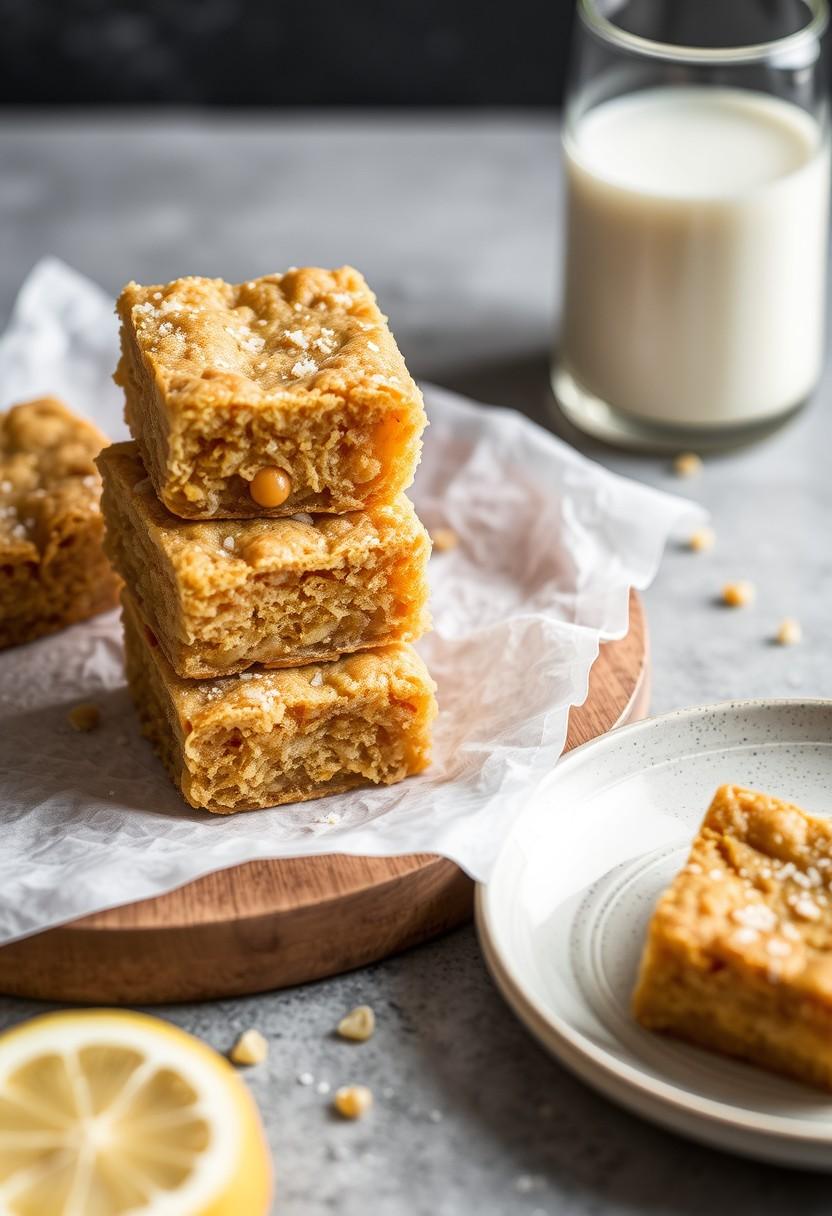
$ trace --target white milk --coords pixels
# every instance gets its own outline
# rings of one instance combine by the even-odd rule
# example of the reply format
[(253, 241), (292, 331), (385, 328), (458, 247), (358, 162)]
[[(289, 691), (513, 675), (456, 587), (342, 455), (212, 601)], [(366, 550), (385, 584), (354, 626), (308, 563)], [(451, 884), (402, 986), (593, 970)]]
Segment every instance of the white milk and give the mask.
[(709, 427), (737, 425), (769, 418), (802, 402), (817, 381), (823, 349), (829, 156), (817, 122), (797, 106), (760, 93), (710, 87), (669, 87), (648, 90), (606, 102), (585, 114), (565, 140), (569, 203), (566, 299), (561, 352), (564, 365), (585, 389), (618, 409), (664, 424)]

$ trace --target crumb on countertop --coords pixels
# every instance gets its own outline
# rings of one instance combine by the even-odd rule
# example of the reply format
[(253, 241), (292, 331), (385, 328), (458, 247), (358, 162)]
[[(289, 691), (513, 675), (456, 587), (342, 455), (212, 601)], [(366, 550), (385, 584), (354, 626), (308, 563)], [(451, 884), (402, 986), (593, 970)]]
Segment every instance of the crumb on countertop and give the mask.
[(100, 712), (97, 706), (91, 703), (82, 703), (70, 710), (67, 715), (67, 721), (77, 732), (89, 732), (94, 730), (100, 725)]

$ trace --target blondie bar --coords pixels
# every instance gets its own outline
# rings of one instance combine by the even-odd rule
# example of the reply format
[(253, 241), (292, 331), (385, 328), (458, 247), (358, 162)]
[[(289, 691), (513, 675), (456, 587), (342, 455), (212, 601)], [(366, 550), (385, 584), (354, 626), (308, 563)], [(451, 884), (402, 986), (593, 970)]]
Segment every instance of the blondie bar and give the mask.
[(810, 817), (796, 806), (735, 786), (724, 786), (717, 792), (692, 848), (688, 862), (658, 903), (650, 927), (634, 998), (634, 1014), (643, 1025), (832, 1090), (832, 827), (826, 820)]
[(99, 508), (101, 484), (93, 459), (107, 440), (93, 425), (75, 416), (55, 398), (43, 398), (16, 406), (0, 416), (0, 603), (0, 647), (7, 647), (36, 639), (115, 606), (119, 584), (101, 548), (103, 523)]
[(127, 677), (143, 728), (186, 800), (195, 807), (222, 814), (308, 800), (364, 784), (391, 784), (425, 768), (429, 762), (431, 721), (435, 715), (434, 685), (421, 659), (409, 645), (392, 645), (325, 664), (241, 674), (212, 681), (188, 681), (176, 676), (151, 635), (146, 633), (127, 592), (123, 593)]
[(129, 587), (140, 612), (178, 676), (202, 678), (242, 671), (256, 663), (282, 667), (328, 660), (363, 649), (418, 638), (428, 625), (426, 567), (431, 542), (404, 494), (391, 503), (343, 516), (303, 515), (281, 519), (197, 522), (173, 517), (158, 500), (133, 443), (123, 443), (104, 450), (98, 460), (104, 479), (102, 506), (106, 522), (105, 550)]
[(156, 286), (126, 285), (118, 301), (122, 354), (115, 378), (126, 394), (126, 418), (159, 497), (174, 515), (196, 519), (286, 516), (300, 512), (344, 513), (392, 499), (412, 482), (426, 420), (422, 400), (372, 293), (358, 271), (346, 266), (338, 270), (294, 269), (233, 286), (221, 280), (191, 277)]

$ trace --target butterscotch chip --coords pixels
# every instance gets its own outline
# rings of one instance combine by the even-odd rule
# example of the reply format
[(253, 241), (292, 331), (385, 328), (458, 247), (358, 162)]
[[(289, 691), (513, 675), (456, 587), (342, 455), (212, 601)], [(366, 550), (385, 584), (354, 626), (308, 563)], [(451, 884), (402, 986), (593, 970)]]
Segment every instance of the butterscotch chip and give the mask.
[(687, 863), (658, 902), (652, 918), (633, 1000), (635, 1016), (645, 1026), (832, 1090), (832, 823), (773, 797), (733, 785), (719, 788), (693, 844)]
[(372, 1092), (368, 1087), (361, 1085), (352, 1085), (339, 1088), (334, 1095), (333, 1104), (338, 1113), (344, 1118), (353, 1120), (361, 1118), (368, 1113), (373, 1104), (373, 1097)]
[[(115, 378), (125, 391), (127, 421), (161, 501), (177, 516), (195, 519), (260, 517), (264, 512), (285, 517), (299, 511), (341, 514), (392, 500), (412, 482), (426, 420), (421, 395), (410, 375), (371, 290), (359, 272), (349, 266), (331, 271), (313, 267), (292, 270), (233, 285), (218, 279), (190, 277), (155, 286), (126, 285), (118, 301), (122, 354)], [(265, 469), (284, 471), (288, 487), (267, 484), (262, 493), (249, 488)]]
[(268, 467), (260, 470), (256, 473), (249, 485), (249, 491), (254, 502), (265, 509), (280, 507), (290, 497), (292, 490), (291, 480), (284, 470), (274, 467)]
[(673, 464), (674, 473), (681, 478), (690, 478), (698, 475), (702, 472), (703, 463), (700, 457), (694, 453), (690, 452), (686, 452), (680, 454), (675, 457)]
[(176, 518), (160, 503), (146, 477), (134, 443), (113, 445), (98, 458), (105, 482), (102, 505), (107, 525), (105, 548), (132, 591), (143, 621), (179, 676), (200, 679), (243, 671), (257, 663), (283, 668), (328, 660), (371, 647), (416, 640), (429, 625), (426, 572), (430, 546), (427, 534), (406, 496), (345, 516), (298, 514), (287, 518), (198, 522)]
[(100, 722), (100, 712), (97, 706), (91, 703), (84, 703), (76, 706), (67, 714), (67, 720), (74, 729), (80, 732), (89, 732), (97, 728)]
[(722, 600), (727, 606), (736, 607), (748, 606), (754, 601), (756, 594), (756, 589), (753, 583), (747, 580), (740, 580), (724, 585), (722, 592)]
[(117, 600), (118, 582), (102, 550), (103, 522), (99, 506), (101, 483), (93, 459), (107, 440), (94, 426), (71, 413), (59, 400), (49, 397), (18, 405), (0, 416), (0, 649), (28, 642), (109, 609)]
[(784, 618), (779, 625), (775, 636), (778, 643), (784, 646), (799, 644), (802, 639), (802, 629), (799, 621), (793, 618)]
[(457, 547), (459, 542), (458, 535), (452, 529), (443, 527), (436, 529), (430, 533), (434, 551), (439, 552), (449, 551)]
[(342, 1018), (337, 1027), (338, 1034), (343, 1038), (355, 1041), (366, 1041), (373, 1035), (375, 1028), (375, 1015), (373, 1009), (365, 1004), (355, 1008)]
[(229, 1057), (233, 1063), (243, 1066), (252, 1066), (263, 1062), (268, 1056), (268, 1042), (256, 1028), (252, 1028), (245, 1031), (238, 1039), (229, 1052)]

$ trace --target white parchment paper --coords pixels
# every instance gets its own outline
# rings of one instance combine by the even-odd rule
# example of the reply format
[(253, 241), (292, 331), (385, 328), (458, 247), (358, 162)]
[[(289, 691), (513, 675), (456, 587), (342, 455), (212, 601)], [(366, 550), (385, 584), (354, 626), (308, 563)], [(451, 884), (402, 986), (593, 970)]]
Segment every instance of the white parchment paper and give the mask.
[[(459, 533), (460, 547), (431, 559), (433, 631), (419, 646), (438, 684), (440, 715), (436, 727), (434, 764), (426, 774), (390, 788), (363, 790), (293, 807), (218, 817), (186, 807), (138, 730), (123, 679), (119, 619), (114, 612), (45, 640), (0, 653), (0, 943), (103, 908), (162, 893), (210, 871), (254, 859), (332, 852), (378, 855), (430, 850), (453, 858), (477, 879), (486, 879), (504, 834), (563, 750), (569, 706), (583, 700), (600, 641), (626, 632), (629, 587), (643, 588), (652, 580), (671, 529), (700, 517), (693, 505), (609, 474), (515, 412), (475, 404), (436, 388), (425, 389), (430, 425), (412, 497), (429, 528), (445, 525)], [(24, 285), (0, 349), (0, 409), (37, 394), (56, 393), (115, 438), (124, 436), (119, 394), (109, 378), (116, 362), (117, 335), (112, 302), (101, 290), (54, 259), (39, 263)], [(103, 716), (97, 732), (79, 736), (66, 722), (67, 711), (81, 700), (95, 700)]]

